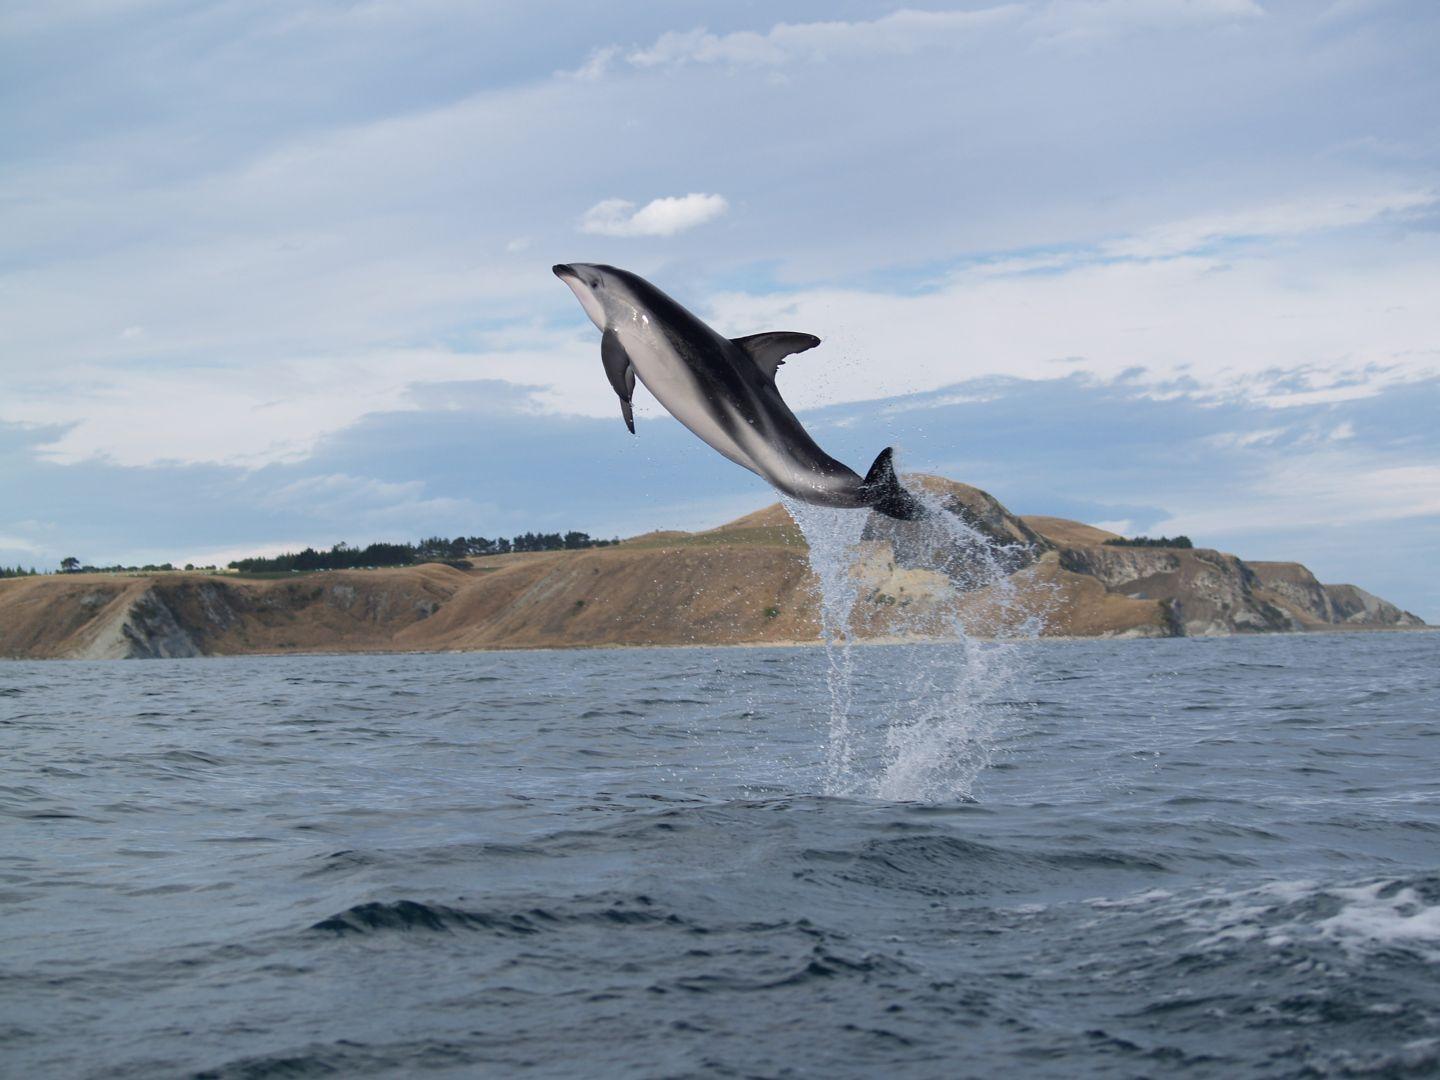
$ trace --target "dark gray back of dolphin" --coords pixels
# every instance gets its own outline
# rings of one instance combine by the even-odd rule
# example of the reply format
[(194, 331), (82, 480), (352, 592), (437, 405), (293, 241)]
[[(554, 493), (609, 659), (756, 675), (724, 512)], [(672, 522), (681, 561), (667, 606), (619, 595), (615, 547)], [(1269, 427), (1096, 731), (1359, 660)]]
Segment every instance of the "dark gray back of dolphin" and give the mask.
[(599, 264), (559, 264), (553, 271), (570, 287), (602, 334), (602, 359), (607, 378), (618, 396), (627, 429), (635, 432), (631, 400), (637, 377), (678, 420), (720, 453), (764, 478), (781, 491), (805, 502), (841, 507), (868, 508), (905, 521), (924, 514), (920, 502), (901, 486), (894, 471), (891, 447), (881, 452), (864, 478), (822, 451), (781, 398), (774, 375), (786, 356), (818, 346), (818, 337), (787, 331), (766, 332), (735, 339), (725, 338), (648, 281), (626, 270)]

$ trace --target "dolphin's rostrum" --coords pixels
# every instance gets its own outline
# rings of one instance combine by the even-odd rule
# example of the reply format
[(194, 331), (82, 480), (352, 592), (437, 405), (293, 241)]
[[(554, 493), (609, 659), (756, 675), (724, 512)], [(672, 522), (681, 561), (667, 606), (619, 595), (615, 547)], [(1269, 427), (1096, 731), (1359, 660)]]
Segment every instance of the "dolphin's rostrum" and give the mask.
[(900, 485), (893, 468), (891, 447), (881, 452), (864, 478), (825, 453), (806, 432), (779, 394), (774, 375), (786, 356), (818, 346), (819, 338), (799, 332), (767, 332), (731, 340), (723, 337), (652, 284), (633, 273), (607, 265), (577, 263), (556, 265), (553, 272), (571, 288), (589, 317), (602, 332), (601, 351), (605, 372), (620, 401), (625, 425), (634, 433), (631, 399), (637, 378), (671, 414), (719, 453), (764, 478), (777, 489), (801, 501), (841, 508), (870, 508), (905, 521), (923, 515), (921, 503)]

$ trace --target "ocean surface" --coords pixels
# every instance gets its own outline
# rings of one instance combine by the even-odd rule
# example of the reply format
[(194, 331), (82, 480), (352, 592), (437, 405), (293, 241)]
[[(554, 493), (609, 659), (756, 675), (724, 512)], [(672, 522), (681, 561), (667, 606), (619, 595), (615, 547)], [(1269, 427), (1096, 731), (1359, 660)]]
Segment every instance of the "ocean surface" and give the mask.
[(16, 1077), (606, 1076), (719, 1077), (1433, 1076), (1440, 1072), (1440, 634), (1398, 633), (1232, 639), (865, 647), (836, 687), (836, 657), (820, 649), (704, 649), (217, 659), (126, 663), (0, 662), (0, 1074)]

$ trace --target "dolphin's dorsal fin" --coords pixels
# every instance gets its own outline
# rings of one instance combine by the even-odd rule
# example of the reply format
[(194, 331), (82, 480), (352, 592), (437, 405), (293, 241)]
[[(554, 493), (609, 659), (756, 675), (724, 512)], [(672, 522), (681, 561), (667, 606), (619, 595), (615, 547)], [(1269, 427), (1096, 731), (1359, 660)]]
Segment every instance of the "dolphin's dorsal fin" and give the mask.
[(784, 363), (784, 357), (813, 348), (821, 343), (819, 338), (809, 334), (790, 332), (765, 332), (731, 340), (741, 349), (748, 354), (765, 377), (773, 381), (778, 367)]
[(635, 382), (634, 366), (614, 329), (607, 329), (602, 336), (602, 360), (608, 380), (620, 399), (622, 416), (630, 433), (635, 434), (632, 406), (632, 398)]

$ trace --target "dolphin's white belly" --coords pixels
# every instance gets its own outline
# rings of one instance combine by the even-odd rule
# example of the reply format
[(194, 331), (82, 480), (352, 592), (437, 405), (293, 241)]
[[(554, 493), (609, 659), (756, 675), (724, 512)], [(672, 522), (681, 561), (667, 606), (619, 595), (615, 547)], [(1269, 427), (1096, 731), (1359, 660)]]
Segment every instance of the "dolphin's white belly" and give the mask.
[[(658, 401), (677, 419), (700, 438), (730, 460), (768, 479), (767, 472), (754, 455), (758, 451), (764, 454), (763, 444), (743, 418), (735, 413), (728, 402), (712, 400), (691, 369), (669, 344), (648, 328), (644, 333), (621, 333), (622, 341), (638, 378)], [(734, 437), (717, 415), (720, 410), (728, 410)]]

